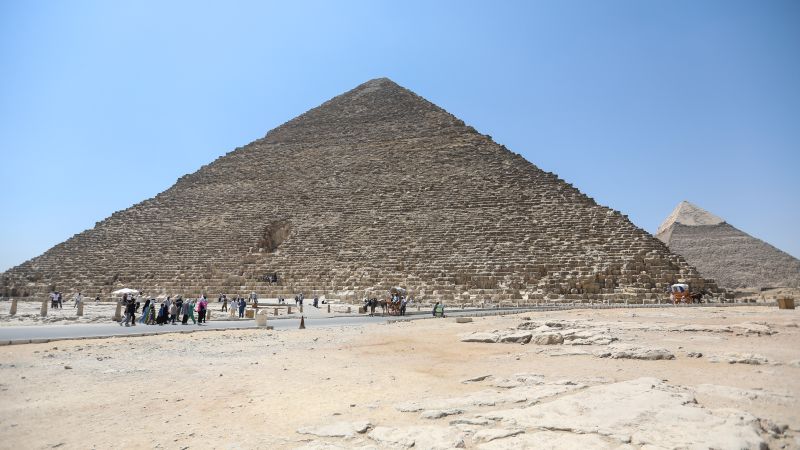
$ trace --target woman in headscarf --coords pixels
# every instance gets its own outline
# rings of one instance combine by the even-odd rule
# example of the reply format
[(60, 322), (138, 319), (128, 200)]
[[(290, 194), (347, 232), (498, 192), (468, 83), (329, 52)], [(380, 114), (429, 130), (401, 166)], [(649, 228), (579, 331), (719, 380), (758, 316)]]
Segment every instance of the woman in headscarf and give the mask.
[(156, 322), (156, 304), (154, 300), (151, 305), (146, 323), (146, 324), (151, 325), (155, 324)]
[(189, 302), (189, 317), (192, 321), (194, 325), (198, 322), (195, 317), (196, 299), (195, 301), (194, 299)]
[(143, 308), (141, 317), (139, 320), (140, 323), (146, 324), (149, 317), (149, 309), (151, 300), (147, 299), (145, 303)]
[(167, 311), (167, 310), (166, 302), (161, 305), (156, 321), (157, 325), (163, 325), (166, 321), (168, 312)]
[(198, 302), (197, 306), (198, 318), (199, 323), (205, 323), (206, 321), (205, 319), (207, 307), (207, 301), (204, 295)]

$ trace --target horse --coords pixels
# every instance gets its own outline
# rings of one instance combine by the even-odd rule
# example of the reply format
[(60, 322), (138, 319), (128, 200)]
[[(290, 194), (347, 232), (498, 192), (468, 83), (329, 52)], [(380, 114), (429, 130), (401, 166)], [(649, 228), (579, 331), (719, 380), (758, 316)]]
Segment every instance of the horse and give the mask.
[(711, 296), (711, 293), (709, 292), (705, 289), (702, 289), (698, 291), (691, 291), (690, 296), (692, 303), (704, 303), (703, 298), (705, 296)]
[(376, 306), (380, 306), (381, 308), (381, 314), (386, 315), (386, 310), (387, 312), (388, 308), (386, 305), (386, 300), (378, 300), (377, 298), (373, 298), (372, 301), (374, 301)]
[(376, 307), (381, 306), (382, 309), (384, 309), (384, 314), (385, 312), (385, 304), (381, 305), (381, 302), (376, 298), (367, 298), (364, 300), (365, 306), (365, 308), (367, 308), (370, 316), (374, 316)]

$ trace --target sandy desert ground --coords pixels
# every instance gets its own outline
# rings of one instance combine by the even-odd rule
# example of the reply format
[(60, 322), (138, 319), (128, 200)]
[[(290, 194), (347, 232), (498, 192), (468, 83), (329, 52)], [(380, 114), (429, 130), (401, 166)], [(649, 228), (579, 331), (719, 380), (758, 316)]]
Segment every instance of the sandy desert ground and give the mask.
[(0, 347), (0, 448), (235, 448), (294, 448), (317, 449), (356, 448), (613, 448), (636, 449), (683, 448), (800, 448), (800, 388), (799, 311), (757, 306), (719, 308), (689, 308), (581, 310), (482, 318), (463, 324), (449, 318), (356, 327), (281, 331), (251, 330), (72, 341)]

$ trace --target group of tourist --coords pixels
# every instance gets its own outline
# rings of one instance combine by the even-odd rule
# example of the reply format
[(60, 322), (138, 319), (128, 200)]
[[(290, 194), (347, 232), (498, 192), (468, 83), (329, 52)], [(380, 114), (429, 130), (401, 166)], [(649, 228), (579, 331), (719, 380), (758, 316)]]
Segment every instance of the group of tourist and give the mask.
[(57, 291), (52, 291), (49, 296), (51, 303), (51, 308), (54, 308), (63, 309), (63, 297), (62, 293)]
[[(247, 304), (247, 300), (242, 297), (238, 296), (230, 299), (230, 307), (231, 317), (238, 309), (238, 317), (243, 318), (244, 314)], [(229, 301), (226, 294), (220, 294), (218, 301), (222, 303), (220, 311), (223, 312), (229, 311)], [(257, 297), (254, 301), (254, 304), (257, 304)]]
[[(129, 294), (124, 294), (121, 303), (121, 307), (123, 315), (119, 322), (120, 326), (134, 326), (138, 323), (148, 325), (174, 325), (178, 324), (187, 325), (191, 320), (192, 324), (205, 324), (209, 315), (208, 298), (204, 295), (196, 299), (183, 299), (180, 295), (173, 298), (169, 296), (160, 304), (153, 298), (145, 299), (143, 306), (139, 297)], [(242, 297), (235, 297), (229, 300), (226, 295), (221, 294), (217, 301), (222, 303), (221, 311), (228, 311), (229, 302), (232, 316), (238, 311), (238, 317), (243, 319), (247, 303), (246, 299)], [(141, 313), (139, 320), (135, 319), (141, 308)]]
[[(58, 291), (54, 291), (49, 294), (50, 304), (51, 308), (63, 309), (63, 293)], [(78, 308), (84, 301), (84, 297), (81, 292), (76, 292), (73, 297), (73, 308)], [(100, 296), (98, 295), (95, 299), (96, 304), (100, 302)]]

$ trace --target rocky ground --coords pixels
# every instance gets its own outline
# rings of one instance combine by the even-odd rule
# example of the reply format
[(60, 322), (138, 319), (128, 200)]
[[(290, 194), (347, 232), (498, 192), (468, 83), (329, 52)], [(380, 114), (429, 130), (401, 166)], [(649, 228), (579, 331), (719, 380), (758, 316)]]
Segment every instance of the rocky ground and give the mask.
[(800, 389), (796, 381), (800, 372), (800, 312), (760, 306), (725, 308), (628, 309), (567, 311), (484, 318), (461, 324), (450, 318), (346, 328), (280, 331), (252, 330), (61, 342), (0, 347), (0, 448), (294, 448), (317, 449), (356, 448), (605, 448), (646, 449), (673, 448), (800, 448)]

